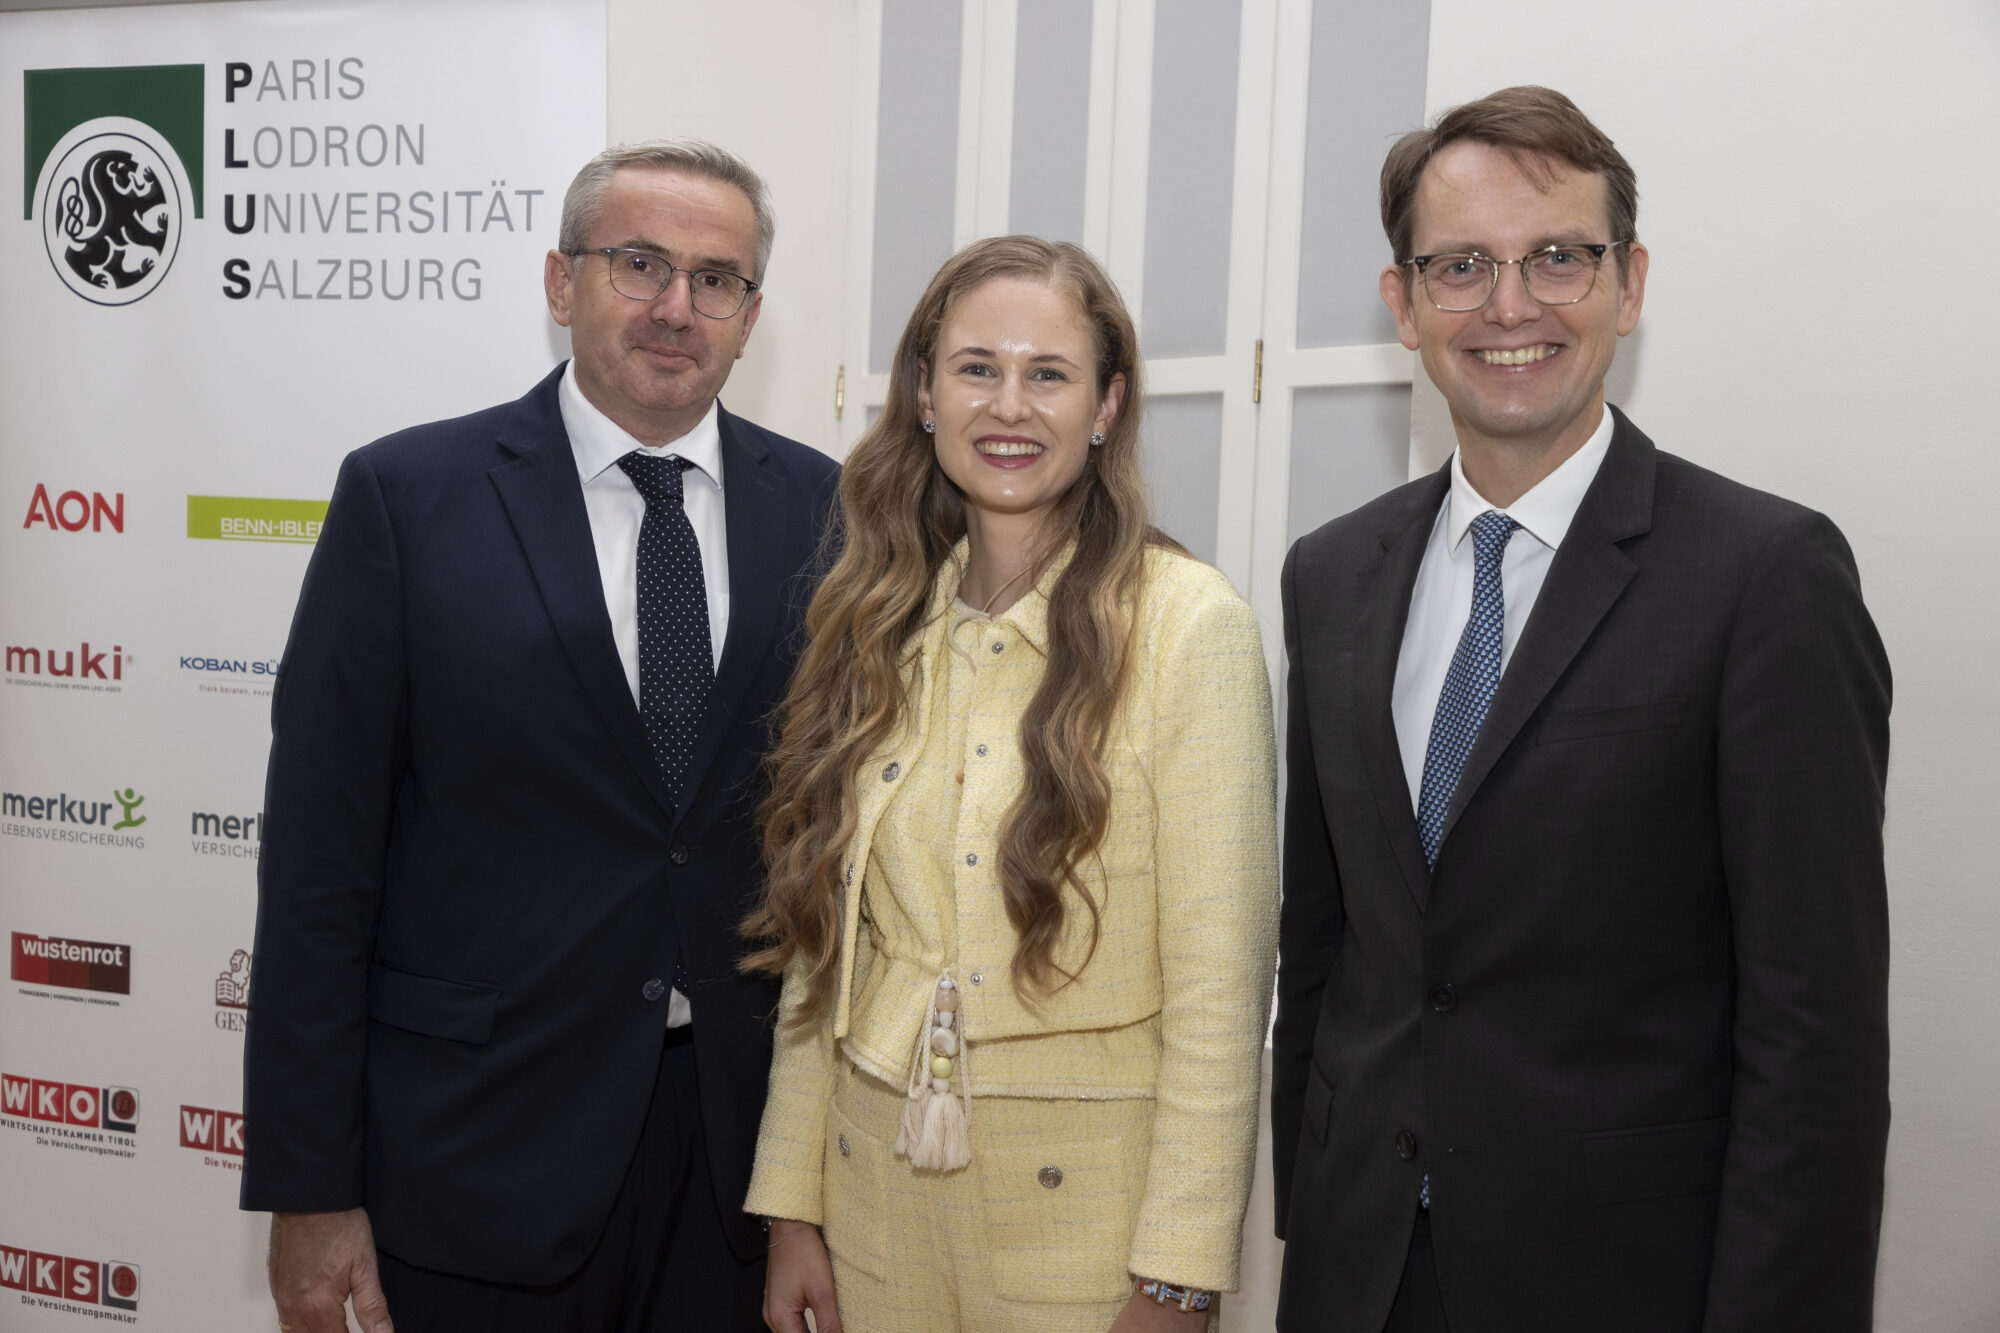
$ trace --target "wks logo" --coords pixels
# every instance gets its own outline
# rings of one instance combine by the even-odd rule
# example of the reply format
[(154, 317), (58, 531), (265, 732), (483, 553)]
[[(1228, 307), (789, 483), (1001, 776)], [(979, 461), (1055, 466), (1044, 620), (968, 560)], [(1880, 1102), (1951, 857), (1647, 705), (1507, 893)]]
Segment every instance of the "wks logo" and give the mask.
[(129, 1135), (137, 1132), (139, 1115), (139, 1094), (132, 1088), (72, 1084), (0, 1073), (0, 1112), (16, 1121), (99, 1130)]
[(97, 305), (123, 306), (144, 298), (165, 279), (177, 252), (187, 215), (202, 216), (203, 148), (203, 67), (199, 64), (25, 70), (24, 142), (26, 170), (24, 217), (38, 220), (47, 254), (57, 277), (76, 295)]
[[(241, 1158), (245, 1153), (244, 1119), (241, 1114), (209, 1108), (184, 1105), (180, 1106), (180, 1143), (183, 1148), (219, 1155), (223, 1158)], [(237, 1162), (206, 1156), (208, 1164), (229, 1169), (241, 1169)]]
[(63, 1256), (0, 1244), (0, 1287), (24, 1292), (23, 1300), (40, 1297), (82, 1306), (100, 1306), (131, 1311), (138, 1310), (140, 1291), (140, 1270), (136, 1264), (119, 1261), (104, 1261)]

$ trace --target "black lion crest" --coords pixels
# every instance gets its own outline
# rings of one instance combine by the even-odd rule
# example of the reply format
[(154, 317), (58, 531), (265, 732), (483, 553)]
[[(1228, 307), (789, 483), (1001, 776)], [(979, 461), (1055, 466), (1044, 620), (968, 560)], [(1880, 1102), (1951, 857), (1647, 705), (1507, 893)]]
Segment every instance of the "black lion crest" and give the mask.
[[(84, 282), (98, 287), (124, 289), (142, 280), (155, 266), (167, 243), (169, 220), (163, 182), (127, 152), (113, 148), (91, 156), (80, 175), (64, 181), (57, 203), (58, 225), (68, 241), (63, 259)], [(157, 229), (147, 227), (146, 218), (161, 209)]]

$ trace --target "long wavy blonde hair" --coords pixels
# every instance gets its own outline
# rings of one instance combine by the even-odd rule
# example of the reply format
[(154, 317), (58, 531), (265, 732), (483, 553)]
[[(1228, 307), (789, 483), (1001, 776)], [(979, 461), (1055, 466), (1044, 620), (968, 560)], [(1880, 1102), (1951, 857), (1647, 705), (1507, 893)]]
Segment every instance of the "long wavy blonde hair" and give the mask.
[(928, 615), (935, 580), (966, 530), (964, 499), (937, 462), (933, 439), (923, 430), (917, 392), (935, 365), (937, 343), (957, 300), (986, 282), (1010, 276), (1042, 280), (1068, 293), (1094, 335), (1098, 394), (1123, 375), (1124, 401), (1101, 446), (1089, 449), (1082, 475), (1048, 515), (1038, 562), (1074, 543), (1073, 557), (1048, 593), (1048, 657), (1043, 678), (1020, 723), (1025, 778), (1001, 829), (998, 874), (1008, 916), (1020, 939), (1010, 967), (1017, 992), (1032, 1002), (1076, 980), (1055, 958), (1074, 895), (1091, 920), (1086, 966), (1098, 943), (1101, 911), (1076, 869), (1102, 843), (1112, 795), (1101, 757), (1123, 685), (1148, 544), (1175, 545), (1151, 526), (1137, 452), (1143, 397), (1136, 331), (1121, 298), (1105, 271), (1083, 249), (1026, 235), (978, 241), (955, 254), (934, 277), (909, 319), (894, 356), (886, 406), (846, 459), (840, 483), (842, 549), (806, 614), (807, 643), (781, 711), (779, 739), (767, 763), (771, 791), (758, 811), (769, 887), (742, 930), (759, 948), (744, 961), (746, 971), (780, 972), (798, 956), (808, 961), (809, 988), (794, 1019), (804, 1023), (824, 1013), (834, 994), (842, 929), (843, 855), (856, 830), (856, 779), (862, 764), (888, 746), (913, 703), (902, 670)]

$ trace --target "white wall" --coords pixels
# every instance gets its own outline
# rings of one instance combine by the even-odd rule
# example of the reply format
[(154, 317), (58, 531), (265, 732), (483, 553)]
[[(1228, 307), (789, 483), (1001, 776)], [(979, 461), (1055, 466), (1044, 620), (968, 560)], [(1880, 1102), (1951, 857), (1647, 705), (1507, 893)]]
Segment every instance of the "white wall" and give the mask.
[[(852, 77), (853, 6), (836, 0), (608, 0), (609, 141), (688, 135), (710, 139), (740, 155), (764, 176), (773, 194), (778, 230), (759, 323), (721, 398), (731, 410), (767, 427), (833, 453), (837, 452), (833, 408), (845, 276), (849, 107)], [(693, 56), (696, 47), (734, 54), (720, 61)]]
[[(2000, 658), (2000, 557), (1981, 517), (2000, 487), (2000, 266), (1988, 260), (2000, 211), (1993, 127), (2000, 122), (2000, 7), (1989, 0), (1902, 0), (1898, 3), (1548, 0), (1530, 15), (1503, 15), (1470, 0), (1434, 0), (1428, 102), (1432, 112), (1513, 83), (1539, 82), (1567, 91), (1618, 143), (1639, 175), (1639, 230), (1653, 256), (1640, 330), (1622, 346), (1610, 393), (1663, 448), (1828, 512), (1851, 540), (1897, 676), (1889, 821), (1894, 1109), (1877, 1317), (1885, 1333), (1989, 1333), (2000, 1325), (2000, 1041), (1993, 1028), (2000, 917), (1992, 867), (1999, 861), (2000, 703), (1989, 664)], [(1449, 424), (1420, 411), (1417, 463), (1434, 464)]]

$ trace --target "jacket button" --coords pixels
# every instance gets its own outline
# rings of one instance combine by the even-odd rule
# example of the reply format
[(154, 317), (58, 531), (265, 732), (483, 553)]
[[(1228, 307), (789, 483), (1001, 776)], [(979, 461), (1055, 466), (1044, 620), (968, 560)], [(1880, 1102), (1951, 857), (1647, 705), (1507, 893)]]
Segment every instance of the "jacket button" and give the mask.
[(837, 1136), (837, 1141), (840, 1154), (844, 1157), (850, 1156), (851, 1152), (851, 1146), (847, 1137), (843, 1132)]
[(666, 983), (658, 978), (653, 978), (646, 981), (642, 987), (642, 995), (649, 1002), (656, 1002), (666, 994), (667, 988)]
[(978, 857), (976, 853), (968, 853), (965, 859), (967, 866), (976, 866), (978, 863)]
[(1037, 1175), (1038, 1182), (1045, 1188), (1054, 1189), (1060, 1186), (1063, 1180), (1063, 1173), (1059, 1166), (1048, 1165), (1041, 1168)]
[(1001, 654), (1004, 650), (1004, 644), (1000, 642), (994, 642), (991, 647), (991, 651), (995, 654)]
[(1432, 1008), (1438, 1013), (1448, 1013), (1455, 1007), (1457, 996), (1455, 988), (1451, 983), (1441, 983), (1432, 989), (1429, 997)]
[(669, 858), (674, 865), (683, 865), (689, 860), (689, 850), (683, 845), (676, 844), (670, 851)]
[(882, 769), (881, 775), (883, 782), (893, 782), (900, 774), (900, 763), (892, 761)]
[(989, 754), (988, 746), (984, 744), (978, 744), (975, 749), (976, 756), (985, 757)]
[(1397, 1153), (1404, 1160), (1414, 1160), (1417, 1155), (1418, 1147), (1415, 1136), (1409, 1130), (1399, 1130), (1395, 1140)]

